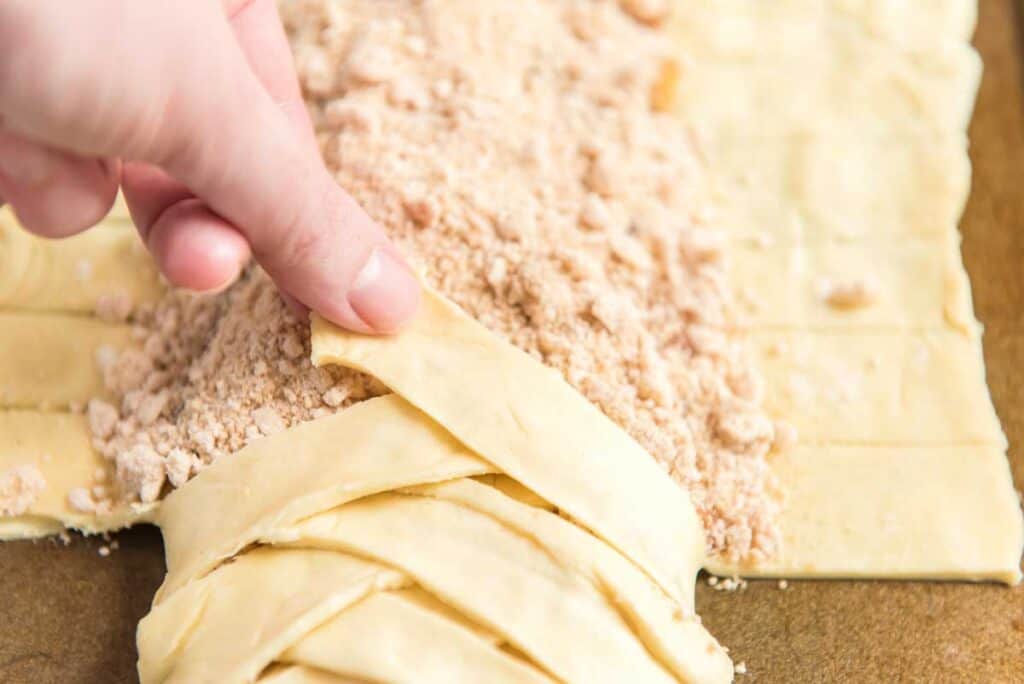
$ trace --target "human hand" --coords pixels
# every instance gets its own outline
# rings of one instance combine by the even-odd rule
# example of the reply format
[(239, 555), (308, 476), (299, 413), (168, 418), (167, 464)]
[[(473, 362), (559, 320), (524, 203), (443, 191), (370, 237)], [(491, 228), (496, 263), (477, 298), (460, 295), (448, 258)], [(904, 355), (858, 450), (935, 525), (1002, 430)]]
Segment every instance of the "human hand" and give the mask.
[(199, 291), (219, 290), (232, 282), (253, 254), (286, 296), (348, 329), (364, 332), (394, 332), (414, 314), (419, 301), (419, 284), (381, 228), (334, 181), (320, 159), (274, 0), (183, 0), (179, 2), (122, 0), (5, 0), (0, 3), (0, 201), (9, 201), (25, 228), (47, 237), (62, 237), (85, 230), (106, 215), (121, 184), (131, 215), (163, 274), (175, 285)]

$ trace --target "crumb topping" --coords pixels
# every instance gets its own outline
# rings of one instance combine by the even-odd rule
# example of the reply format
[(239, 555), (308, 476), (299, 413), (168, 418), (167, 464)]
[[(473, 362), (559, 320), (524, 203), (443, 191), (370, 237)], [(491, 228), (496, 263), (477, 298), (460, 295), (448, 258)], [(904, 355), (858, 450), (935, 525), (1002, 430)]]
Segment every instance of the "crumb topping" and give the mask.
[(25, 513), (35, 502), (40, 493), (46, 488), (46, 481), (41, 471), (35, 465), (27, 464), (12, 467), (0, 474), (0, 516), (16, 516)]
[(828, 305), (837, 309), (859, 309), (871, 306), (880, 298), (880, 286), (875, 278), (871, 276), (843, 281), (836, 281), (824, 277), (818, 284), (819, 297)]
[[(546, 0), (494, 3), (454, 0), (442, 11), (429, 4), (290, 0), (281, 7), (323, 156), (337, 178), (392, 235), (430, 282), (490, 329), (550, 366), (640, 442), (692, 497), (708, 532), (711, 550), (736, 559), (771, 555), (778, 542), (774, 486), (764, 458), (773, 444), (786, 441), (760, 407), (762, 383), (747, 361), (725, 273), (725, 241), (708, 208), (694, 132), (666, 111), (683, 63), (656, 27), (666, 19), (669, 3), (657, 0), (586, 2)], [(209, 298), (176, 292), (130, 313), (138, 349), (97, 354), (107, 385), (117, 402), (91, 401), (86, 410), (95, 445), (115, 466), (117, 497), (148, 502), (248, 442), (385, 392), (378, 381), (350, 370), (310, 366), (308, 328), (287, 310), (267, 276), (254, 267), (229, 291)]]

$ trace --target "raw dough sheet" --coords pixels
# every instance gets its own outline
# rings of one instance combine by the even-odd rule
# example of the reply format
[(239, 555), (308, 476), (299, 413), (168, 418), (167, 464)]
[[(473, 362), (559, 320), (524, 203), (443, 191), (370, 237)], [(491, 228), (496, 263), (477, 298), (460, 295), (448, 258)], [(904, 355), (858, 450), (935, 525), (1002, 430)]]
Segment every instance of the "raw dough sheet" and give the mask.
[[(747, 300), (751, 347), (765, 374), (768, 409), (798, 427), (801, 446), (773, 457), (772, 466), (788, 494), (781, 522), (785, 548), (777, 558), (753, 567), (712, 560), (713, 572), (753, 576), (930, 578), (1019, 581), (1024, 528), (1005, 453), (1006, 442), (985, 386), (980, 329), (972, 310), (968, 280), (961, 263), (957, 225), (970, 185), (966, 130), (982, 68), (969, 42), (976, 14), (975, 0), (931, 0), (919, 4), (872, 0), (725, 0), (713, 3), (681, 3), (675, 30), (692, 59), (679, 97), (679, 113), (697, 128), (714, 181), (721, 223), (731, 237), (732, 287)], [(825, 278), (840, 283), (869, 278), (877, 287), (878, 301), (858, 310), (839, 310), (824, 303), (819, 289)]]
[(85, 418), (70, 411), (71, 403), (83, 404), (93, 397), (106, 395), (99, 366), (104, 349), (121, 350), (134, 344), (129, 326), (101, 321), (93, 313), (102, 297), (123, 296), (136, 303), (154, 301), (164, 290), (151, 260), (132, 227), (121, 197), (108, 216), (98, 227), (66, 240), (56, 241), (35, 237), (20, 229), (9, 207), (0, 208), (0, 474), (16, 466), (35, 465), (48, 483), (26, 516), (0, 519), (0, 539), (37, 537), (56, 533), (67, 527), (91, 533), (113, 530), (148, 519), (153, 506), (128, 506), (100, 516), (77, 511), (68, 506), (68, 491), (93, 481), (97, 469), (112, 477), (112, 467), (93, 450)]

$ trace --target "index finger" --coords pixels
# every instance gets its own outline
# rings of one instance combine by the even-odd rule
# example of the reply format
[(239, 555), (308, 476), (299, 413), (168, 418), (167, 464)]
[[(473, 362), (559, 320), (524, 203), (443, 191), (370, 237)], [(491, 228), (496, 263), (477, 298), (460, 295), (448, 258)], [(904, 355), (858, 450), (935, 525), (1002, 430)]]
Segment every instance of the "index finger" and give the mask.
[[(306, 109), (296, 72), (290, 47), (279, 16), (276, 4), (273, 0), (252, 0), (248, 2), (229, 3), (230, 22), (238, 42), (252, 70), (271, 97), (286, 114), (305, 142), (315, 148), (316, 144), (313, 128)], [(237, 6), (232, 13), (230, 5)]]

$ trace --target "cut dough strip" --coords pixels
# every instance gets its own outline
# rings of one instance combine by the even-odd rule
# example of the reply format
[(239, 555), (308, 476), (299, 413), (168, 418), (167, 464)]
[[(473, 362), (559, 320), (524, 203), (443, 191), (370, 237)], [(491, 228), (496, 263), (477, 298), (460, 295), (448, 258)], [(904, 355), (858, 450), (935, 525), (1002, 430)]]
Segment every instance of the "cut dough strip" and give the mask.
[(342, 412), (257, 441), (230, 457), (213, 464), (186, 486), (175, 491), (164, 500), (158, 520), (164, 536), (168, 573), (154, 601), (158, 603), (248, 545), (272, 534), (274, 530), (358, 498), (402, 487), (491, 472), (493, 468), (466, 450), (429, 419), (398, 396), (390, 395), (364, 401)]
[(135, 305), (155, 301), (164, 290), (152, 261), (131, 224), (111, 219), (81, 234), (62, 240), (48, 240), (30, 234), (19, 227), (9, 207), (0, 210), (0, 308), (24, 310), (92, 314), (102, 296), (122, 296)]
[(922, 237), (947, 237), (950, 217), (959, 215), (966, 201), (970, 183), (970, 164), (965, 154), (966, 142), (961, 135), (944, 139), (916, 129), (876, 132), (865, 130), (864, 119), (840, 122), (812, 119), (797, 131), (713, 129), (705, 134), (710, 176), (721, 198), (717, 222), (738, 239), (769, 238), (781, 245), (855, 241), (866, 238), (894, 243)]
[(279, 666), (275, 665), (266, 670), (257, 681), (261, 684), (366, 684), (366, 682), (334, 674), (306, 666)]
[(643, 648), (622, 617), (595, 586), (564, 563), (561, 556), (553, 554), (489, 516), (446, 501), (386, 494), (359, 501), (317, 516), (284, 531), (282, 538), (302, 547), (332, 548), (372, 559), (401, 569), (427, 590), (500, 635), (562, 681), (597, 682), (620, 682), (633, 678), (644, 681), (672, 681), (676, 680)]
[(773, 415), (782, 416), (797, 429), (801, 444), (918, 445), (955, 445), (984, 444), (1005, 449), (1006, 443), (985, 384), (980, 340), (951, 330), (862, 332), (788, 330), (784, 331), (752, 331), (749, 343), (765, 379), (765, 408)]
[(556, 373), (514, 347), (495, 338), (490, 332), (440, 295), (427, 291), (418, 317), (397, 337), (371, 337), (345, 332), (315, 316), (313, 321), (312, 352), (314, 365), (336, 363), (372, 374), (453, 433), (455, 437), (500, 469), (549, 501), (639, 565), (669, 593), (692, 609), (695, 572), (703, 559), (704, 532), (686, 495), (636, 442), (573, 389)]
[(119, 351), (132, 345), (131, 328), (126, 325), (111, 325), (91, 318), (60, 314), (41, 314), (14, 312), (0, 312), (0, 408), (66, 409), (72, 401), (83, 405), (91, 399), (108, 397), (97, 358), (98, 352), (104, 348)]
[(409, 581), (398, 572), (341, 553), (311, 550), (299, 552), (257, 548), (173, 595), (143, 618), (138, 627), (139, 671), (141, 682), (185, 683), (200, 682), (250, 682), (283, 651), (334, 615), (376, 591), (409, 586)]
[(416, 682), (424, 684), (474, 684), (478, 682), (539, 683), (553, 681), (526, 662), (512, 656), (451, 617), (426, 608), (421, 601), (411, 598), (409, 594), (420, 589), (376, 593), (335, 616), (282, 654), (279, 661), (306, 665), (322, 671), (374, 682)]
[[(950, 326), (963, 332), (973, 331), (976, 325), (971, 311), (969, 285), (960, 262), (957, 244), (953, 239), (917, 240), (883, 246), (868, 244), (813, 244), (756, 249), (737, 244), (731, 255), (732, 278), (738, 289), (756, 293), (756, 306), (747, 313), (748, 325), (755, 330), (769, 328), (832, 330), (942, 329)], [(862, 284), (874, 292), (869, 300), (858, 308), (844, 308), (830, 305), (827, 296), (831, 287)]]
[(84, 418), (78, 415), (32, 411), (0, 411), (0, 473), (17, 466), (35, 465), (46, 480), (46, 487), (31, 506), (27, 515), (12, 517), (0, 517), (0, 540), (38, 537), (56, 533), (67, 527), (91, 534), (111, 531), (150, 520), (154, 505), (133, 504), (102, 515), (74, 510), (68, 503), (68, 494), (72, 489), (91, 483), (97, 468), (109, 474), (109, 464), (91, 447), (89, 433)]
[[(415, 495), (441, 498), (490, 516), (543, 547), (574, 571), (589, 579), (594, 586), (612, 600), (655, 657), (677, 676), (686, 681), (703, 681), (715, 678), (730, 667), (728, 660), (694, 616), (684, 616), (676, 605), (657, 589), (639, 569), (609, 547), (561, 517), (516, 501), (487, 486), (465, 479), (418, 487), (407, 491)], [(720, 658), (691, 658), (694, 651), (720, 654)]]
[(784, 535), (781, 555), (748, 568), (711, 559), (707, 567), (716, 574), (778, 577), (803, 577), (916, 578), (1001, 581), (1012, 584), (1020, 580), (1020, 551), (1024, 543), (1024, 525), (1003, 450), (996, 447), (822, 447), (802, 447), (775, 457), (773, 469), (788, 488), (788, 498), (779, 522)]

